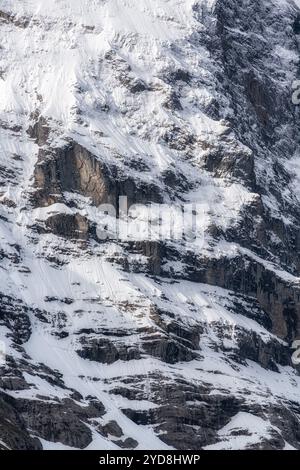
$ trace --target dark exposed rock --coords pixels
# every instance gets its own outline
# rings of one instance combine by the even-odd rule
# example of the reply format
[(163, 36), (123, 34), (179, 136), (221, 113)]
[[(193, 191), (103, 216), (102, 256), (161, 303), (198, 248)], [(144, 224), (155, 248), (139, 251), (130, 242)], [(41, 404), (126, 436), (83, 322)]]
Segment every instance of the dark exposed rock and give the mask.
[(277, 364), (284, 365), (282, 366), (292, 365), (291, 358), (290, 349), (286, 346), (276, 341), (272, 341), (264, 342), (261, 337), (253, 332), (245, 332), (238, 335), (237, 339), (238, 351), (236, 357), (237, 362), (243, 358), (254, 361), (263, 367), (278, 372)]
[(188, 347), (193, 350), (199, 350), (200, 334), (202, 333), (202, 329), (200, 325), (197, 325), (197, 327), (186, 327), (179, 319), (175, 320), (169, 318), (170, 313), (161, 309), (157, 308), (153, 308), (151, 311), (150, 317), (155, 323), (158, 326), (166, 333), (174, 337), (177, 341), (183, 345)]
[(131, 82), (129, 89), (131, 92), (132, 93), (139, 93), (144, 91), (148, 89), (147, 85), (140, 79), (136, 79)]
[[(276, 407), (271, 408), (269, 415), (270, 420), (271, 424), (275, 426), (281, 430), (282, 438), (287, 442), (288, 442), (297, 449), (299, 449), (300, 433), (300, 429), (299, 420), (297, 419), (297, 415), (299, 411), (299, 406), (295, 404), (295, 406), (292, 406), (292, 411), (286, 407), (280, 410), (280, 407)], [(276, 442), (274, 447), (276, 450)], [(297, 412), (296, 416), (294, 412)], [(277, 448), (281, 448), (279, 445)]]
[(177, 94), (173, 91), (172, 91), (165, 99), (163, 104), (166, 109), (173, 110), (182, 110), (182, 106), (179, 98)]
[(22, 344), (26, 342), (30, 338), (31, 332), (31, 326), (29, 318), (27, 313), (29, 309), (20, 302), (13, 299), (11, 297), (0, 294), (0, 324), (5, 325), (10, 331), (10, 335), (14, 341), (18, 344)]
[(74, 301), (73, 299), (67, 298), (63, 298), (61, 299), (56, 297), (46, 296), (44, 300), (46, 301), (44, 302), (54, 302), (58, 301), (68, 305), (71, 305)]
[[(148, 272), (155, 275), (161, 275), (161, 268), (163, 257), (163, 248), (160, 242), (148, 240), (145, 241), (129, 242), (126, 245), (128, 249), (131, 253), (137, 253), (141, 254), (147, 258), (147, 268)], [(127, 263), (125, 263), (124, 269), (139, 272), (140, 268), (138, 264), (131, 263), (130, 268)], [(143, 268), (145, 271), (145, 266)]]
[(103, 407), (96, 406), (92, 405), (88, 408), (81, 408), (71, 400), (66, 400), (59, 404), (55, 404), (50, 402), (18, 400), (16, 404), (17, 409), (28, 427), (36, 432), (43, 439), (55, 442), (61, 442), (66, 445), (82, 449), (86, 447), (92, 440), (92, 435), (90, 430), (83, 422), (89, 418), (96, 417), (103, 415)]
[(26, 424), (24, 420), (19, 414), (16, 408), (16, 401), (12, 398), (4, 393), (0, 393), (0, 431), (1, 441), (6, 445), (1, 448), (7, 449), (24, 450), (40, 450), (42, 447), (38, 439), (31, 437), (26, 427)]
[(32, 126), (29, 127), (27, 131), (30, 137), (34, 139), (39, 146), (42, 146), (46, 144), (50, 134), (50, 128), (49, 124), (46, 119), (42, 116), (40, 116), (35, 122)]
[(0, 20), (5, 22), (6, 23), (10, 23), (16, 26), (17, 27), (26, 28), (28, 25), (30, 20), (28, 18), (24, 17), (18, 17), (10, 12), (6, 12), (2, 10), (0, 10)]
[(106, 437), (110, 435), (118, 438), (122, 437), (124, 433), (123, 432), (121, 428), (116, 421), (109, 421), (109, 422), (102, 426), (100, 426), (100, 432)]
[(6, 198), (2, 198), (0, 201), (0, 204), (2, 204), (10, 208), (16, 208), (16, 203), (10, 199)]
[(191, 149), (195, 142), (195, 138), (193, 134), (175, 125), (174, 125), (163, 132), (162, 137), (162, 141), (166, 143), (170, 148), (180, 151), (186, 150), (187, 148)]
[(185, 276), (192, 281), (217, 286), (257, 299), (260, 306), (269, 316), (272, 323), (271, 332), (283, 339), (290, 341), (294, 338), (300, 336), (299, 324), (300, 314), (300, 292), (298, 286), (291, 281), (285, 280), (279, 274), (246, 256), (242, 257), (238, 255), (234, 258), (198, 258), (190, 253), (184, 258), (187, 266)]
[(295, 19), (293, 25), (293, 30), (296, 35), (299, 35), (300, 33), (300, 16), (298, 15)]
[(242, 180), (252, 188), (255, 186), (254, 160), (253, 155), (249, 154), (243, 154), (242, 152), (238, 152), (230, 154), (225, 153), (222, 149), (221, 150), (208, 153), (205, 157), (205, 168), (209, 171), (213, 172), (217, 177), (232, 177), (237, 179)]
[(1, 373), (0, 377), (0, 386), (4, 391), (7, 390), (12, 390), (16, 391), (29, 389), (30, 388), (28, 384), (21, 374), (19, 375), (21, 376), (1, 376), (4, 373)]
[(167, 363), (174, 364), (177, 362), (186, 361), (190, 361), (196, 358), (197, 356), (193, 351), (178, 342), (168, 338), (167, 336), (153, 335), (142, 337), (143, 343), (143, 350), (148, 354), (152, 356), (160, 358), (163, 361)]
[(78, 214), (67, 214), (59, 213), (61, 214), (56, 214), (47, 218), (45, 225), (50, 232), (56, 235), (63, 237), (82, 240), (87, 240), (89, 231), (89, 224), (86, 218)]
[(178, 81), (186, 82), (186, 83), (190, 82), (191, 78), (191, 73), (190, 75), (189, 71), (181, 69), (176, 69), (178, 70), (171, 71), (167, 76), (167, 80), (171, 83)]
[(189, 184), (184, 175), (183, 175), (178, 172), (173, 171), (169, 169), (162, 173), (162, 178), (165, 184), (170, 187), (176, 189), (176, 191), (183, 191), (183, 192), (187, 190), (189, 186)]
[(132, 438), (126, 438), (124, 441), (120, 440), (116, 441), (112, 441), (116, 444), (121, 448), (128, 449), (134, 449), (138, 446), (138, 442)]
[(77, 351), (78, 355), (84, 358), (98, 362), (103, 363), (111, 364), (119, 360), (128, 361), (136, 359), (140, 359), (141, 355), (139, 350), (133, 345), (128, 345), (111, 341), (107, 339), (103, 338), (90, 338), (83, 336), (80, 341), (82, 345), (81, 349)]
[(156, 186), (142, 182), (138, 183), (128, 176), (118, 175), (117, 169), (112, 167), (108, 169), (104, 164), (87, 150), (75, 142), (72, 142), (63, 148), (59, 148), (50, 152), (40, 148), (39, 160), (35, 168), (35, 175), (34, 173), (36, 191), (34, 197), (35, 205), (40, 206), (47, 206), (55, 202), (63, 201), (63, 191), (76, 192), (90, 198), (96, 206), (107, 203), (113, 205), (116, 209), (118, 214), (120, 196), (127, 196), (128, 202), (128, 207), (136, 203), (158, 202), (162, 199)]
[[(163, 383), (164, 388), (159, 391), (158, 400), (161, 404), (157, 407), (146, 411), (142, 410), (123, 409), (124, 413), (137, 424), (146, 425), (152, 424), (160, 435), (160, 439), (169, 445), (182, 449), (188, 450), (195, 450), (212, 442), (215, 436), (216, 430), (221, 428), (228, 422), (230, 418), (236, 414), (239, 408), (239, 401), (234, 397), (218, 395), (210, 395), (205, 387), (201, 389), (189, 384), (179, 381), (179, 383)], [(153, 384), (152, 397), (157, 388), (163, 386), (158, 381), (156, 386)]]

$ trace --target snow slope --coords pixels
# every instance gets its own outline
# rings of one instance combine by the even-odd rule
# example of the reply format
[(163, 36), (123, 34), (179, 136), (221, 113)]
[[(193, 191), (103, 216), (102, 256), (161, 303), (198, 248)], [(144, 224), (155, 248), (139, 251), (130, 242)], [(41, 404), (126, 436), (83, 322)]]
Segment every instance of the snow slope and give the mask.
[[(299, 176), (298, 110), (291, 103), (291, 84), (298, 70), (300, 4), (288, 1), (164, 0), (0, 0), (0, 340), (5, 342), (7, 362), (0, 370), (0, 448), (55, 449), (194, 449), (299, 448), (300, 423), (299, 374), (291, 359), (291, 342), (300, 335), (299, 192), (295, 190)], [(95, 223), (109, 224), (96, 201), (109, 202), (118, 195), (129, 196), (136, 203), (197, 204), (198, 243), (176, 240), (125, 242), (121, 240), (100, 241), (95, 234)]]

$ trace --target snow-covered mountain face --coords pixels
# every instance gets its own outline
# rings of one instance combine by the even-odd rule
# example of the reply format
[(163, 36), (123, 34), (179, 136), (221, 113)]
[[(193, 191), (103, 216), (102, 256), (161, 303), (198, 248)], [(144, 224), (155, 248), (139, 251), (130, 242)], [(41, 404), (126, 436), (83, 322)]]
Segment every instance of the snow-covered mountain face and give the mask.
[[(300, 378), (292, 359), (292, 342), (300, 337), (300, 271), (299, 110), (292, 102), (292, 82), (299, 78), (300, 0), (0, 0), (0, 345), (4, 353), (0, 357), (0, 448), (7, 449), (131, 449), (193, 449), (300, 448)], [(119, 196), (127, 196), (130, 204), (181, 206), (195, 203), (197, 243), (185, 239), (100, 239), (98, 229), (112, 222), (100, 205), (110, 203), (119, 211)]]

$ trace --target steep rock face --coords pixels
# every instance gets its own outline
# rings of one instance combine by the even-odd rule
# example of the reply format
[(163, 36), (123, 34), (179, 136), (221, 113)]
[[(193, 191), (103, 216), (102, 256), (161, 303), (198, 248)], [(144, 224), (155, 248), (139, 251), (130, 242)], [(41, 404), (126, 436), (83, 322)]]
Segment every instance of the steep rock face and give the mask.
[[(186, 279), (206, 284), (215, 285), (226, 289), (233, 290), (238, 293), (255, 298), (264, 312), (268, 315), (270, 322), (270, 328), (273, 333), (286, 340), (291, 341), (300, 335), (299, 327), (300, 311), (300, 293), (297, 279), (292, 276), (282, 277), (274, 269), (273, 265), (260, 264), (257, 258), (249, 256), (249, 253), (245, 253), (243, 257), (238, 252), (235, 257), (227, 258), (206, 258), (196, 257), (191, 254), (184, 258)], [(168, 270), (164, 275), (169, 275)]]
[(1, 401), (1, 414), (0, 423), (1, 435), (3, 440), (1, 443), (1, 450), (5, 450), (13, 448), (21, 450), (41, 450), (42, 448), (39, 440), (32, 438), (27, 430), (25, 421), (22, 419), (12, 405), (13, 399), (10, 397), (1, 393), (0, 403)]
[[(216, 13), (217, 49), (215, 42), (208, 40), (211, 53), (222, 62), (222, 75), (220, 86), (226, 88), (226, 95), (230, 101), (232, 113), (229, 119), (239, 140), (252, 152), (255, 172), (251, 176), (252, 187), (259, 196), (261, 207), (255, 206), (249, 217), (249, 224), (256, 218), (254, 230), (247, 224), (248, 240), (243, 240), (242, 244), (261, 254), (266, 258), (273, 257), (278, 258), (286, 270), (299, 275), (299, 251), (298, 247), (299, 229), (299, 207), (296, 202), (297, 196), (294, 192), (294, 183), (293, 166), (288, 164), (288, 160), (297, 155), (299, 143), (298, 121), (299, 109), (293, 103), (291, 97), (291, 85), (298, 73), (299, 38), (294, 29), (293, 25), (297, 17), (297, 6), (291, 2), (284, 2), (284, 11), (276, 7), (277, 3), (261, 2), (258, 6), (251, 2), (244, 2), (242, 9), (239, 1), (217, 2)], [(289, 214), (288, 218), (292, 223), (283, 220), (283, 214)], [(244, 170), (247, 182), (248, 170)], [(287, 51), (292, 51), (290, 56)], [(237, 24), (242, 26), (241, 30)]]
[[(299, 76), (299, 8), (298, 1), (200, 0), (174, 2), (137, 0), (96, 2), (39, 0), (17, 2), (2, 0), (0, 15), (1, 57), (0, 68), (0, 348), (0, 447), (15, 449), (65, 448), (92, 449), (172, 448), (183, 449), (269, 449), (300, 448), (299, 368), (292, 361), (292, 340), (300, 338), (299, 235), (299, 160), (298, 109), (292, 102), (292, 82)], [(142, 225), (150, 207), (158, 220), (158, 204), (174, 208), (192, 205), (196, 223), (194, 242), (185, 231), (182, 237), (165, 236), (149, 238)], [(139, 228), (137, 238), (115, 234), (111, 214), (99, 206), (112, 204), (120, 227), (125, 217), (121, 197), (127, 197), (128, 206), (143, 204), (141, 218), (133, 211), (130, 216)], [(102, 240), (97, 229), (108, 231)]]
[(159, 188), (149, 185), (149, 188), (145, 183), (140, 185), (131, 178), (127, 176), (118, 175), (117, 169), (104, 167), (98, 159), (84, 148), (75, 142), (73, 142), (62, 148), (54, 149), (47, 154), (47, 150), (41, 149), (39, 155), (34, 174), (34, 183), (37, 190), (34, 196), (36, 207), (48, 206), (57, 202), (63, 200), (63, 192), (75, 192), (91, 199), (92, 203), (97, 206), (104, 204), (112, 204), (117, 210), (119, 205), (119, 198), (122, 196), (127, 196), (129, 206), (134, 203), (142, 203), (157, 202), (161, 201), (161, 197), (159, 193)]

